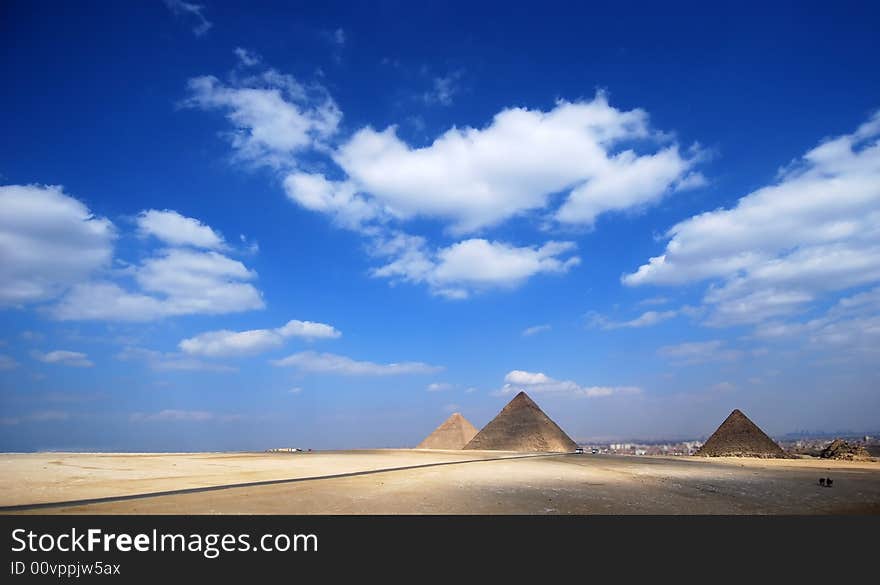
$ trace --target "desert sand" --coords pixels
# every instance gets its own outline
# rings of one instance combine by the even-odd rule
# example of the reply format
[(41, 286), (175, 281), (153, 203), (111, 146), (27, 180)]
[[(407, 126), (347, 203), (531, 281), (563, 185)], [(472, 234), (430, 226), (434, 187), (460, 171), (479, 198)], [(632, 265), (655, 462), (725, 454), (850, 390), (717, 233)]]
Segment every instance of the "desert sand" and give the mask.
[[(248, 453), (164, 454), (0, 454), (0, 505), (3, 513), (65, 513), (302, 514), (815, 514), (880, 513), (880, 463), (814, 460), (678, 457), (642, 457), (582, 454), (525, 454), (493, 451), (367, 450), (286, 454)], [(130, 499), (17, 509), (10, 507), (120, 496)], [(191, 488), (218, 488), (191, 493), (136, 496)], [(819, 477), (833, 477), (834, 488), (819, 487)], [(278, 483), (234, 487), (238, 484), (269, 481)]]

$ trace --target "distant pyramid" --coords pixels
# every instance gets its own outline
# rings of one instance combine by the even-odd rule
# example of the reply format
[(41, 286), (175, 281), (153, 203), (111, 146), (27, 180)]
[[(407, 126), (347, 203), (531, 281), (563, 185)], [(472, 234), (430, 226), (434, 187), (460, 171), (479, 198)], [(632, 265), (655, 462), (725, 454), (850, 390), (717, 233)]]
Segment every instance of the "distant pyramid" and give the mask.
[(415, 448), (419, 449), (462, 449), (478, 432), (476, 428), (465, 418), (458, 412), (452, 414), (449, 418), (438, 427)]
[(783, 458), (787, 456), (782, 448), (739, 410), (735, 409), (695, 454), (703, 456), (738, 456), (772, 458)]
[(501, 450), (531, 452), (570, 452), (576, 450), (577, 444), (533, 402), (525, 392), (520, 392), (502, 409), (500, 413), (481, 430), (464, 448), (474, 450)]

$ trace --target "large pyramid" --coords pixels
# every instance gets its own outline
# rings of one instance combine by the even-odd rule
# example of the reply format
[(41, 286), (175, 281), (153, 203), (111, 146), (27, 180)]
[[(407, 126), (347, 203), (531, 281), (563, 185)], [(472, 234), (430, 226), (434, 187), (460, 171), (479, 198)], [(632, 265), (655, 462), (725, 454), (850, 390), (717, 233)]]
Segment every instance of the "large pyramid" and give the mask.
[(418, 449), (462, 449), (478, 432), (476, 428), (465, 418), (461, 414), (456, 412), (451, 415), (448, 419), (439, 426), (416, 447)]
[(782, 448), (768, 436), (754, 423), (739, 410), (735, 409), (695, 454), (703, 456), (737, 456), (771, 458), (783, 458), (787, 456)]
[(499, 450), (533, 452), (570, 452), (576, 449), (577, 445), (564, 431), (551, 420), (525, 392), (520, 392), (502, 409), (500, 413), (481, 430), (464, 448), (476, 450)]

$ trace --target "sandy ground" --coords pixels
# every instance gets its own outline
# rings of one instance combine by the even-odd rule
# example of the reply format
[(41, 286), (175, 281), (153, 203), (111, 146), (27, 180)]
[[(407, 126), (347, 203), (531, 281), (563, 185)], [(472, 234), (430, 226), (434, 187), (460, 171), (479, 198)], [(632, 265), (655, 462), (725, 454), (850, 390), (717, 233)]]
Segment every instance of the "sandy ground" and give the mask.
[[(789, 514), (880, 513), (880, 463), (683, 457), (641, 457), (598, 455), (555, 455), (523, 458), (504, 452), (378, 450), (297, 454), (28, 454), (0, 455), (0, 506), (53, 502), (262, 481), (300, 478), (295, 482), (243, 487), (31, 510), (38, 513), (319, 514)], [(833, 477), (834, 488), (819, 487), (818, 477)], [(369, 472), (345, 477), (325, 477), (352, 472)], [(388, 469), (421, 465), (426, 467), (398, 470)]]

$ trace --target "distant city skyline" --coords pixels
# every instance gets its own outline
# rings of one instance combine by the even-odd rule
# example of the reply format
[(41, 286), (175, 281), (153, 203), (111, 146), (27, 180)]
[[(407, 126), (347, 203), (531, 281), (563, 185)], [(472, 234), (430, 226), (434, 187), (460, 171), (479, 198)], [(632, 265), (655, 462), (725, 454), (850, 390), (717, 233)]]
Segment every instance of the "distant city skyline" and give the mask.
[(7, 87), (0, 99), (0, 450), (173, 451), (414, 447), (455, 410), (480, 428), (522, 389), (576, 442), (705, 438), (737, 407), (774, 438), (807, 429), (872, 431), (880, 418), (880, 88), (876, 52), (879, 5), (860, 3), (710, 7), (686, 4), (627, 7), (561, 2), (523, 10), (503, 3), (445, 3), (438, 5), (260, 2), (242, 5), (205, 0), (156, 2), (4, 2), (0, 65)]

